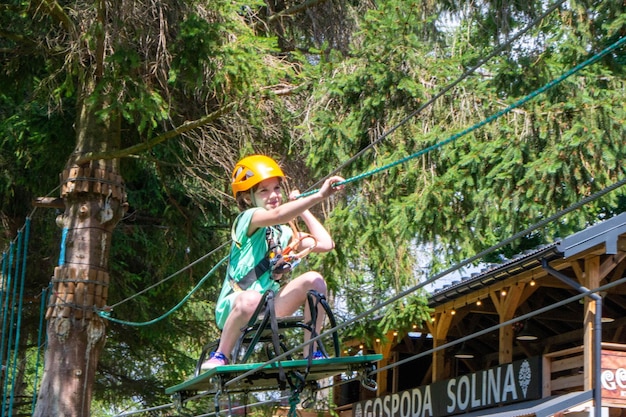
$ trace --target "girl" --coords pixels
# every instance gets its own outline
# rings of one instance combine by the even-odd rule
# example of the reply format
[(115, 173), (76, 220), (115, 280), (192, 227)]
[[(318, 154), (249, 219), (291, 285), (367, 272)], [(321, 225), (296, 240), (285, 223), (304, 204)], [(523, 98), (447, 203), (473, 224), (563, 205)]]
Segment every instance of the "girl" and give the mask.
[[(222, 332), (218, 348), (201, 367), (204, 371), (227, 363), (241, 331), (250, 319), (265, 291), (272, 289), (277, 293), (275, 299), (275, 311), (277, 317), (289, 316), (307, 302), (307, 294), (310, 289), (326, 295), (326, 283), (318, 272), (311, 271), (303, 273), (282, 286), (279, 281), (283, 271), (280, 264), (272, 265), (272, 261), (289, 243), (293, 237), (298, 243), (295, 249), (299, 251), (309, 249), (317, 253), (328, 252), (334, 248), (334, 242), (325, 228), (308, 209), (325, 200), (344, 187), (333, 185), (344, 181), (343, 177), (335, 176), (328, 178), (316, 193), (296, 200), (297, 192), (290, 194), (290, 201), (283, 204), (281, 184), (285, 177), (281, 169), (273, 159), (262, 155), (253, 155), (243, 159), (236, 164), (232, 176), (232, 190), (241, 212), (233, 226), (233, 242), (228, 270), (216, 307), (216, 322)], [(299, 233), (296, 237), (291, 228), (285, 225), (299, 216), (308, 228), (309, 234)], [(320, 329), (324, 319), (324, 314), (317, 314), (316, 329)], [(306, 322), (311, 319), (308, 306), (304, 309)], [(307, 358), (310, 353), (308, 344), (303, 355)], [(310, 337), (308, 331), (305, 335), (305, 343)], [(320, 356), (320, 352), (314, 352), (314, 358)]]

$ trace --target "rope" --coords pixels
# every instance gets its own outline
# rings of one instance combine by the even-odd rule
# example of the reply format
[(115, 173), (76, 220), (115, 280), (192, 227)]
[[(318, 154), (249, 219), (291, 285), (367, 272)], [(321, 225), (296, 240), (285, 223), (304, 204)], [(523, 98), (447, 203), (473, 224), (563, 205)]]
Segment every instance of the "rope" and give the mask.
[[(458, 139), (463, 136), (476, 130), (494, 121), (538, 96), (540, 94), (552, 88), (582, 69), (596, 62), (600, 59), (626, 42), (626, 37), (623, 37), (611, 45), (580, 64), (569, 70), (567, 72), (505, 108), (486, 118), (480, 122), (435, 144), (399, 160), (334, 184), (334, 186), (338, 186), (348, 184), (374, 175), (380, 172), (402, 164), (410, 160), (430, 152)], [(315, 193), (319, 190), (313, 190), (300, 194), (298, 198), (305, 197)]]
[[(25, 275), (30, 227), (31, 218), (26, 218), (26, 220), (23, 235), (23, 242), (21, 250), (22, 258), (21, 257), (22, 265), (20, 283), (20, 287), (18, 299), (16, 329), (13, 357), (13, 364), (11, 384), (11, 395), (9, 409), (9, 413), (11, 413), (13, 409), (14, 399), (16, 389), (15, 388), (17, 369), (19, 347), (19, 343), (21, 332), (21, 328), (23, 305), (24, 292), (26, 273)], [(18, 274), (16, 267), (16, 278)]]
[(134, 322), (126, 321), (115, 319), (110, 316), (110, 312), (106, 311), (99, 311), (98, 313), (101, 317), (113, 322), (120, 324), (135, 326), (141, 327), (153, 324), (167, 317), (171, 314), (179, 309), (200, 287), (217, 269), (220, 266), (230, 257), (226, 256), (215, 265), (196, 285), (179, 303), (167, 312), (161, 316), (152, 320), (145, 322)]
[(290, 408), (288, 413), (288, 417), (297, 417), (297, 405), (298, 405), (300, 401), (299, 392), (296, 390), (292, 390), (291, 394), (289, 398), (289, 402)]
[[(13, 258), (13, 249), (10, 253), (9, 264), (8, 269), (9, 273), (7, 278), (9, 282), (7, 286), (12, 289), (6, 293), (5, 315), (3, 323), (3, 336), (6, 330), (5, 326), (8, 313), (9, 301), (11, 305), (11, 312), (9, 320), (9, 326), (6, 347), (6, 358), (4, 366), (5, 370), (3, 385), (4, 387), (4, 393), (2, 403), (2, 416), (12, 414), (15, 391), (15, 380), (17, 371), (21, 318), (21, 313), (24, 288), (25, 273), (24, 273), (27, 243), (28, 241), (27, 234), (29, 230), (30, 220), (28, 217), (24, 228), (18, 231), (16, 240), (17, 244), (11, 242), (11, 246), (16, 250), (15, 258)], [(17, 296), (18, 290), (18, 280), (19, 282), (19, 296)], [(14, 274), (11, 273), (14, 264)], [(12, 296), (8, 297), (11, 291)], [(24, 266), (21, 271), (20, 266)], [(13, 345), (13, 336), (15, 336)], [(4, 359), (4, 351), (2, 357)]]
[[(349, 320), (330, 329), (302, 344), (277, 356), (253, 369), (227, 382), (226, 386), (230, 385), (257, 372), (265, 367), (286, 357), (304, 347), (332, 333), (345, 328), (351, 324), (366, 317), (380, 309), (396, 301), (453, 272), (518, 239), (593, 200), (625, 184), (626, 180), (622, 180), (554, 215), (547, 218), (476, 255), (463, 261), (419, 284), (394, 296)], [(626, 38), (621, 38), (616, 42), (542, 87), (471, 127), (449, 137), (449, 138), (390, 164), (354, 177), (337, 184), (342, 185), (357, 181), (398, 165), (441, 147), (495, 120), (536, 97), (540, 94), (557, 85), (582, 69), (596, 62), (603, 57), (626, 42)], [(318, 190), (314, 190), (300, 195), (302, 197), (312, 194)], [(394, 131), (397, 127), (377, 140), (379, 141)], [(295, 405), (291, 404), (290, 415), (295, 411)], [(450, 89), (456, 83), (443, 91), (439, 96)], [(414, 112), (413, 116), (424, 108), (420, 108)], [(401, 123), (405, 123), (410, 117), (406, 117)], [(295, 395), (291, 394), (290, 405)], [(469, 71), (475, 71), (476, 67)]]
[[(167, 277), (160, 281), (125, 299), (109, 307), (111, 309), (112, 309), (150, 290), (155, 287), (160, 285), (165, 282), (174, 277), (204, 260), (215, 253), (219, 250), (226, 246), (230, 242), (226, 242), (221, 245), (185, 267)], [(223, 262), (224, 260), (220, 261)]]
[[(10, 362), (11, 358), (12, 340), (13, 334), (15, 294), (17, 289), (16, 284), (17, 280), (13, 280), (13, 275), (12, 271), (14, 263), (14, 253), (16, 249), (16, 244), (12, 241), (10, 245), (9, 260), (7, 282), (6, 302), (4, 307), (3, 336), (7, 334), (6, 347), (6, 351), (3, 350), (2, 360), (4, 361), (4, 371), (5, 371), (3, 383), (2, 416), (5, 416), (6, 404), (9, 397), (9, 391), (8, 379), (10, 374), (11, 364)], [(21, 231), (18, 232), (17, 244), (18, 248), (21, 238)], [(9, 323), (8, 328), (8, 333), (5, 332), (5, 326), (8, 319)], [(9, 316), (9, 305), (11, 303), (11, 313)]]
[[(3, 296), (2, 299), (2, 315), (3, 319), (2, 324), (2, 335), (0, 345), (0, 367), (3, 373), (8, 373), (8, 363), (5, 362), (5, 341), (7, 322), (7, 318), (11, 278), (11, 274), (8, 272), (12, 264), (13, 242), (10, 242), (9, 248), (9, 252), (3, 252), (2, 265), (2, 282), (3, 286), (2, 291)], [(6, 383), (3, 383), (3, 403), (0, 415), (4, 417), (4, 399), (7, 395), (7, 387)]]
[[(393, 297), (377, 305), (363, 313), (311, 339), (308, 343), (312, 343), (328, 334), (342, 329), (355, 322), (429, 284), (448, 274), (453, 272), (474, 261), (545, 225), (595, 199), (625, 184), (626, 180), (622, 180), (556, 214), (541, 221), (527, 229), (512, 236), (508, 239), (468, 259)], [(626, 38), (622, 38), (596, 55), (573, 68), (558, 78), (507, 107), (473, 126), (458, 133), (441, 142), (393, 163), (349, 179), (336, 185), (348, 184), (401, 164), (409, 160), (441, 147), (495, 120), (531, 100), (540, 94), (555, 86), (583, 68), (596, 62), (611, 51), (622, 45), (626, 40)], [(399, 125), (383, 135), (375, 142), (360, 152), (342, 166), (346, 165), (364, 152), (386, 137), (436, 99), (446, 92), (485, 62), (484, 59), (480, 64), (468, 71), (455, 82), (443, 90), (427, 103), (401, 121)], [(307, 344), (303, 344), (276, 357), (255, 369), (230, 381), (227, 385), (245, 377), (272, 363), (277, 361), (300, 349)], [(290, 407), (289, 416), (296, 416), (296, 407), (299, 401), (298, 392), (292, 392), (290, 399)], [(562, 4), (562, 0), (552, 7), (550, 11)], [(318, 190), (314, 190), (300, 196), (310, 195)], [(197, 285), (199, 286), (212, 272), (215, 268)], [(228, 258), (224, 258), (220, 263), (224, 262)]]
[(491, 59), (499, 54), (510, 46), (565, 2), (567, 0), (558, 0), (544, 12), (506, 42), (494, 49), (490, 54), (479, 60), (477, 64), (466, 71), (453, 82), (445, 87), (399, 122), (393, 127), (342, 164), (326, 176), (311, 186), (310, 188), (314, 188), (320, 184), (327, 178), (338, 173), (347, 166), (367, 151), (372, 148), (401, 127), (411, 119), (419, 114), (442, 96), (471, 75), (483, 65)]

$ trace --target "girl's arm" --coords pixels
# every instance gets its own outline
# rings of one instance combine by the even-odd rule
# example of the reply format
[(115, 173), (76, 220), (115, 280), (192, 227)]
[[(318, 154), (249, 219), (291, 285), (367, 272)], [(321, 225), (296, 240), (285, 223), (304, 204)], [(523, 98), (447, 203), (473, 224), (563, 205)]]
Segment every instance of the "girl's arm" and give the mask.
[(270, 210), (259, 210), (255, 211), (251, 219), (248, 234), (250, 235), (258, 228), (281, 224), (285, 224), (301, 215), (310, 208), (319, 203), (325, 200), (343, 188), (343, 186), (333, 187), (333, 184), (344, 181), (343, 177), (334, 176), (327, 179), (319, 190), (313, 194), (293, 201), (289, 201), (277, 207)]
[[(331, 236), (327, 230), (315, 216), (308, 210), (305, 210), (300, 216), (306, 225), (309, 232), (309, 235), (315, 239), (303, 239), (298, 250), (301, 250), (311, 246), (316, 243), (316, 245), (313, 249), (313, 252), (320, 253), (331, 251), (334, 247), (334, 242)], [(300, 233), (301, 237), (308, 235), (305, 233)]]

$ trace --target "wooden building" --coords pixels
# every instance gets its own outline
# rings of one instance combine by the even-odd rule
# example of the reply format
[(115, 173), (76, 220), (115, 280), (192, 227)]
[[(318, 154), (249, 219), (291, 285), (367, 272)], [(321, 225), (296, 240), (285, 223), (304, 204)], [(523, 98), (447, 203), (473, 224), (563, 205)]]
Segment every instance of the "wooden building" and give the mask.
[(346, 384), (336, 391), (340, 416), (369, 417), (436, 417), (457, 415), (467, 417), (488, 416), (492, 417), (551, 416), (585, 417), (589, 416), (626, 417), (626, 247), (626, 212), (550, 244), (531, 250), (458, 280), (432, 293), (429, 298), (432, 315), (427, 327), (393, 339), (394, 343), (374, 345), (370, 350), (386, 355), (377, 375), (379, 389), (374, 393)]

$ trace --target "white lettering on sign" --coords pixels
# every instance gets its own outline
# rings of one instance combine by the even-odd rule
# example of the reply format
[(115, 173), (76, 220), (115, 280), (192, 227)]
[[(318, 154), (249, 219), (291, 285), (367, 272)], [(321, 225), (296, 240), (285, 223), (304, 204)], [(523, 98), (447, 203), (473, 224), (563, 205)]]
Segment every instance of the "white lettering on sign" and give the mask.
[(615, 370), (606, 370), (602, 372), (601, 377), (602, 387), (607, 390), (626, 389), (626, 371), (623, 367)]
[(367, 401), (362, 404), (357, 404), (354, 415), (360, 417), (398, 416), (401, 417), (426, 417), (433, 416), (433, 410), (432, 397), (430, 387), (425, 387), (424, 391), (418, 388), (402, 392), (400, 395), (396, 394)]
[[(535, 376), (540, 374), (537, 367), (538, 359), (533, 359), (534, 366), (527, 360), (501, 365), (497, 367), (420, 387), (371, 399), (355, 404), (353, 410), (353, 417), (440, 417), (458, 414), (499, 404), (509, 403), (530, 398), (537, 399), (539, 394), (539, 379)], [(626, 383), (626, 378), (621, 382)]]

